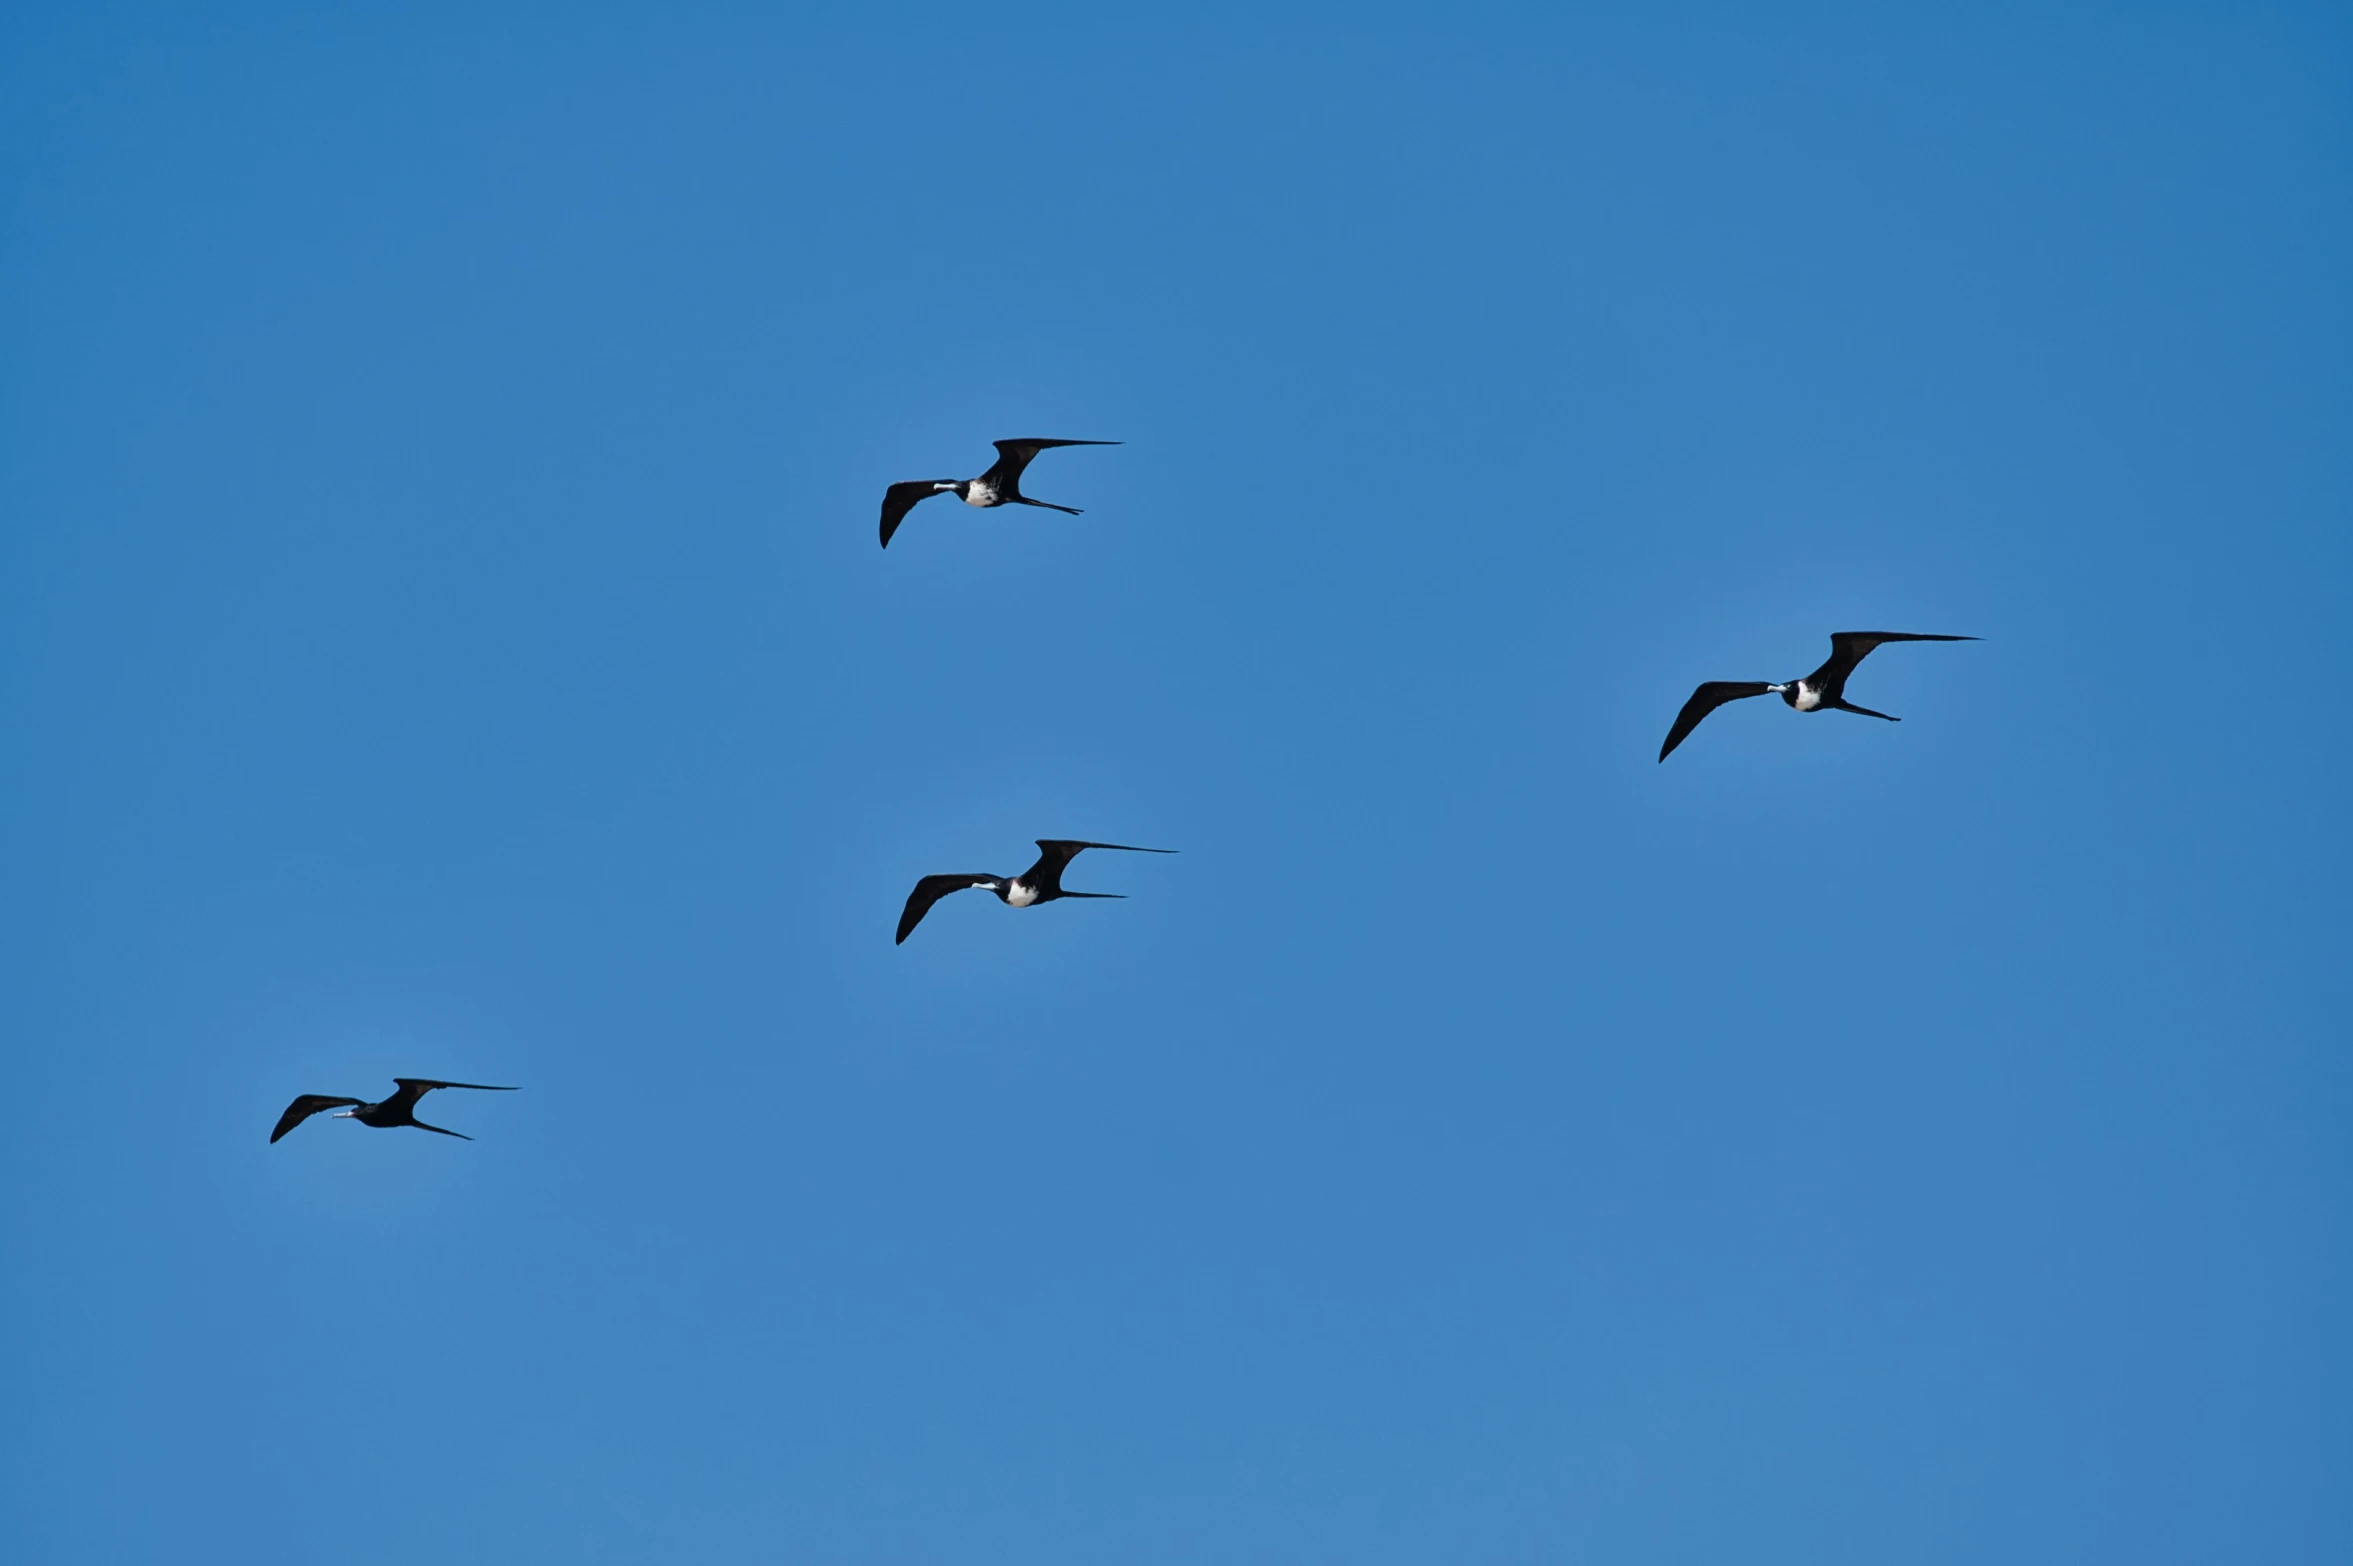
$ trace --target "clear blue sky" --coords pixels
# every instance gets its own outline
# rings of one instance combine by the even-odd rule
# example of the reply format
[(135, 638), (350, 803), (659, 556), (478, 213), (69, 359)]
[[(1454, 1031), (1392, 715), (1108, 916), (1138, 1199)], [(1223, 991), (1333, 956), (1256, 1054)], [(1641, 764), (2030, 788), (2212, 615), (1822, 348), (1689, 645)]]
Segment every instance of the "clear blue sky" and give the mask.
[[(0, 1028), (0, 1533), (23, 1562), (1406, 1563), (2325, 1563), (2353, 1559), (2353, 1065), (2348, 1062), (2348, 676), (2353, 674), (2353, 21), (2334, 5), (1166, 13), (926, 11), (798, 24), (783, 8), (15, 6), (0, 24)], [(1695, 682), (1802, 674), (1843, 627), (1972, 633), (1981, 643), (1881, 651), (1852, 692), (1902, 725), (1741, 704), (1658, 766), (1663, 731)], [(1015, 913), (966, 895), (894, 949), (892, 921), (920, 873), (1023, 867), (1040, 835), (1175, 846), (1181, 858), (1088, 855), (1071, 884), (1132, 897)], [(996, 436), (1124, 440), (1039, 461), (1031, 490), (1087, 515), (928, 506), (877, 551), (886, 482), (979, 470)], [(323, 1122), (264, 1141), (295, 1092), (380, 1093), (395, 1073), (524, 1085), (429, 1105), (474, 1143)]]

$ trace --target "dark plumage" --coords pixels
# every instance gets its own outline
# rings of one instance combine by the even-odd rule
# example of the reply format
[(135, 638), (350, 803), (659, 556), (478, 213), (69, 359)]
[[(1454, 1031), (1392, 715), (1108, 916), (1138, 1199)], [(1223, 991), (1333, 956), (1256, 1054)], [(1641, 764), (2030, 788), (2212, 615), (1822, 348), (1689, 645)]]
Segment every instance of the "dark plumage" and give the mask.
[(411, 1127), (466, 1139), (465, 1135), (416, 1120), (412, 1110), (426, 1092), (447, 1088), (493, 1091), (513, 1091), (517, 1088), (424, 1079), (395, 1078), (397, 1093), (372, 1104), (355, 1098), (312, 1094), (297, 1096), (283, 1113), (269, 1137), (274, 1144), (303, 1121), (323, 1110), (345, 1105), (357, 1106), (338, 1118), (350, 1118), (373, 1128)]
[(1780, 684), (1751, 681), (1712, 681), (1701, 684), (1680, 710), (1658, 756), (1662, 763), (1713, 710), (1729, 702), (1769, 693), (1779, 693), (1788, 705), (1801, 712), (1832, 709), (1899, 722), (1889, 715), (1850, 704), (1843, 697), (1845, 683), (1858, 664), (1877, 646), (1889, 642), (1977, 640), (1973, 637), (1937, 634), (1851, 631), (1832, 634), (1833, 653), (1825, 663), (1802, 679)]
[(1036, 840), (1042, 856), (1027, 870), (1010, 880), (990, 873), (941, 874), (922, 877), (908, 897), (898, 925), (895, 943), (903, 943), (933, 905), (944, 896), (966, 889), (987, 888), (1009, 906), (1019, 907), (1066, 898), (1117, 898), (1123, 895), (1065, 891), (1060, 884), (1063, 870), (1078, 853), (1089, 848), (1168, 854), (1177, 851), (1070, 840)]
[(1113, 444), (1121, 442), (1064, 439), (1026, 438), (994, 441), (999, 459), (976, 480), (952, 479), (898, 482), (887, 487), (880, 514), (880, 542), (885, 549), (908, 512), (917, 504), (937, 494), (954, 492), (969, 505), (986, 508), (1010, 504), (1038, 506), (1078, 516), (1079, 509), (1035, 500), (1020, 493), (1019, 480), (1025, 468), (1040, 451), (1056, 447)]

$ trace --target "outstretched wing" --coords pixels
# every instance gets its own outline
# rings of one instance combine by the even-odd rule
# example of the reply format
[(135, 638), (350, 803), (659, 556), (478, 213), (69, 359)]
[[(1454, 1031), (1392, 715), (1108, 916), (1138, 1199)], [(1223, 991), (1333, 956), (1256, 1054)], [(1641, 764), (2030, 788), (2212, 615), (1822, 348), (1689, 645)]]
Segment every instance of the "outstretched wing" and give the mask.
[(1065, 864), (1079, 852), (1088, 849), (1096, 849), (1173, 854), (1179, 851), (1154, 848), (1076, 840), (1035, 840), (1045, 857), (1040, 863)]
[(885, 549), (909, 510), (918, 503), (944, 491), (938, 486), (955, 481), (935, 480), (894, 483), (887, 488), (880, 512), (880, 543)]
[(513, 1091), (517, 1088), (427, 1079), (396, 1078), (395, 1082), (399, 1090), (388, 1103), (412, 1110), (419, 1099), (427, 1092), (445, 1088), (456, 1088), (474, 1090)]
[(1877, 646), (1892, 642), (1977, 640), (1975, 637), (1937, 634), (1847, 631), (1832, 634), (1833, 655), (1819, 668), (1805, 679), (1808, 684), (1836, 695), (1856, 666)]
[(1178, 851), (1076, 840), (1036, 840), (1042, 856), (1020, 879), (1026, 884), (1059, 892), (1061, 872), (1078, 853), (1089, 848), (1170, 854)]
[(931, 875), (921, 878), (907, 899), (897, 930), (894, 944), (903, 943), (933, 905), (943, 897), (957, 891), (995, 885), (997, 877), (983, 873)]
[(326, 1095), (305, 1094), (294, 1099), (281, 1116), (268, 1140), (274, 1143), (312, 1115), (327, 1109), (342, 1106), (358, 1106), (364, 1102), (356, 1098)]
[(1008, 486), (1017, 487), (1020, 475), (1033, 458), (1042, 450), (1067, 446), (1117, 444), (1121, 442), (1109, 441), (1033, 438), (997, 440), (993, 443), (1000, 457), (982, 477), (982, 482), (1001, 491)]
[(1680, 710), (1659, 754), (1661, 762), (1687, 738), (1703, 719), (1719, 707), (1731, 701), (1765, 694), (1772, 688), (1769, 682), (1740, 681), (1712, 681), (1701, 684)]

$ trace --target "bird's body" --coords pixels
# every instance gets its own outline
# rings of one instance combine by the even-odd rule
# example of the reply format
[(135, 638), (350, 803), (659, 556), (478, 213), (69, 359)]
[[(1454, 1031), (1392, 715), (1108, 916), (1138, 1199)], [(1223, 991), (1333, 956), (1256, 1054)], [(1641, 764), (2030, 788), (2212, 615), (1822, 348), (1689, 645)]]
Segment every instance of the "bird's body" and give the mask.
[(372, 1128), (411, 1127), (471, 1140), (463, 1134), (423, 1123), (414, 1117), (414, 1106), (425, 1093), (442, 1088), (513, 1092), (515, 1088), (424, 1079), (395, 1078), (397, 1092), (382, 1101), (368, 1102), (348, 1097), (308, 1094), (298, 1096), (285, 1110), (269, 1138), (274, 1143), (315, 1113), (338, 1106), (353, 1106), (333, 1118), (349, 1118)]
[(1041, 450), (1067, 446), (1120, 444), (1106, 441), (1039, 438), (996, 440), (998, 460), (978, 478), (905, 481), (888, 486), (880, 513), (880, 541), (885, 549), (910, 510), (917, 504), (938, 494), (954, 493), (969, 506), (986, 509), (1009, 504), (1029, 505), (1079, 515), (1079, 509), (1036, 500), (1020, 493), (1020, 475)]
[(1071, 859), (1087, 848), (1168, 854), (1176, 851), (1073, 840), (1036, 840), (1042, 854), (1036, 863), (1016, 877), (1008, 878), (985, 872), (923, 876), (905, 902), (894, 943), (903, 943), (933, 905), (943, 897), (966, 889), (988, 889), (1009, 907), (1024, 907), (1065, 898), (1116, 899), (1122, 895), (1066, 891), (1061, 885), (1061, 874)]
[(1781, 683), (1750, 681), (1712, 681), (1701, 684), (1680, 710), (1659, 754), (1662, 763), (1712, 711), (1728, 702), (1769, 693), (1779, 694), (1788, 706), (1800, 712), (1838, 710), (1896, 722), (1892, 716), (1848, 703), (1844, 698), (1845, 683), (1858, 664), (1876, 647), (1888, 642), (1977, 640), (1973, 637), (1924, 633), (1842, 632), (1832, 634), (1833, 654), (1818, 669), (1799, 679)]

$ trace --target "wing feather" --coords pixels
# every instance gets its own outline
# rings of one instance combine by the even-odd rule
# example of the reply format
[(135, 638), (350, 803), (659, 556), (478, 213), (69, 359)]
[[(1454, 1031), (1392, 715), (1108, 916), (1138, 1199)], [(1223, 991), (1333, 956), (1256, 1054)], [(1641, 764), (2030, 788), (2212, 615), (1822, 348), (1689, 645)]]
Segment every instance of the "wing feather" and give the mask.
[(1659, 754), (1661, 762), (1680, 745), (1705, 717), (1726, 703), (1767, 693), (1772, 688), (1768, 682), (1741, 681), (1712, 681), (1701, 684), (1680, 710)]
[(993, 885), (997, 878), (984, 873), (930, 875), (920, 879), (906, 901), (896, 932), (895, 944), (903, 943), (933, 905), (943, 897), (957, 891)]
[(1894, 642), (1976, 640), (1976, 637), (1922, 633), (1901, 633), (1877, 631), (1844, 631), (1831, 634), (1833, 653), (1823, 665), (1805, 678), (1808, 685), (1836, 692), (1842, 689), (1844, 681), (1870, 652), (1882, 644)]
[(885, 548), (909, 511), (920, 502), (944, 491), (937, 486), (955, 481), (935, 480), (931, 481), (909, 481), (891, 484), (887, 489), (881, 508), (879, 529), (881, 546)]
[(1070, 861), (1080, 852), (1090, 848), (1170, 854), (1178, 851), (1078, 840), (1035, 840), (1041, 851), (1040, 859), (1020, 877), (1023, 882), (1061, 894), (1060, 877)]
[(364, 1102), (360, 1099), (340, 1096), (305, 1094), (294, 1099), (283, 1113), (268, 1139), (273, 1144), (312, 1115), (327, 1109), (343, 1106), (358, 1106)]
[(1112, 850), (1172, 854), (1179, 851), (1081, 840), (1034, 840), (1046, 857), (1065, 864), (1079, 852), (1088, 849), (1108, 849)]
[(1017, 487), (1020, 475), (1041, 450), (1072, 446), (1121, 444), (1115, 441), (1033, 438), (997, 440), (993, 444), (999, 453), (998, 459), (982, 477), (983, 482), (1001, 489), (1008, 484)]

